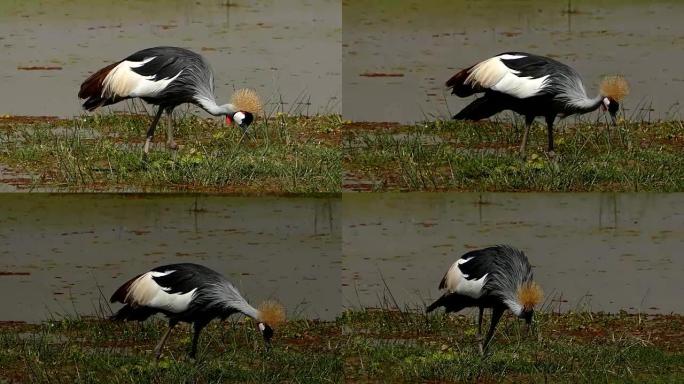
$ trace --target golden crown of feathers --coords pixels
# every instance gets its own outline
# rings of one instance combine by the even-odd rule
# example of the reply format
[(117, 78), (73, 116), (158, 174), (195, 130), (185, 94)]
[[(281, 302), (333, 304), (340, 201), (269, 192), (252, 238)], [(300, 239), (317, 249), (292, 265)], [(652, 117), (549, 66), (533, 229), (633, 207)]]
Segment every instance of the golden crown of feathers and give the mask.
[(255, 115), (261, 114), (263, 110), (262, 107), (262, 103), (255, 90), (244, 88), (235, 91), (231, 97), (230, 103), (234, 105), (237, 110), (249, 112)]
[(611, 76), (605, 77), (601, 82), (600, 87), (601, 95), (609, 97), (617, 101), (620, 101), (629, 94), (629, 85), (626, 80), (621, 76), (617, 75), (615, 76)]

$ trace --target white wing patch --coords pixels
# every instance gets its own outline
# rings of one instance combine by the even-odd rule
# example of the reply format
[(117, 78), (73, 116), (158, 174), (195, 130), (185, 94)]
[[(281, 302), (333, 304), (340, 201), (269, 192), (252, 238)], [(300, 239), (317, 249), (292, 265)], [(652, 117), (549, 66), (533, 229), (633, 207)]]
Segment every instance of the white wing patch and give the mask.
[(520, 72), (512, 69), (506, 66), (501, 59), (510, 60), (523, 58), (526, 56), (521, 55), (517, 55), (503, 54), (505, 55), (496, 56), (478, 63), (470, 70), (469, 74), (464, 83), (478, 85), (483, 88), (497, 91), (521, 99), (534, 96), (542, 90), (549, 75), (544, 76), (536, 79), (529, 77), (521, 77), (517, 76)]
[(187, 308), (192, 300), (197, 288), (183, 294), (179, 293), (172, 294), (166, 293), (171, 289), (167, 287), (162, 287), (153, 280), (153, 277), (165, 276), (176, 271), (171, 270), (163, 272), (148, 272), (142, 275), (132, 283), (124, 301), (130, 305), (145, 306), (155, 308), (175, 313), (184, 312)]
[(103, 81), (102, 97), (106, 98), (114, 96), (123, 97), (152, 97), (156, 95), (164, 89), (182, 73), (182, 70), (172, 78), (168, 78), (156, 80), (156, 75), (144, 76), (140, 75), (131, 69), (140, 67), (154, 59), (156, 57), (151, 57), (139, 62), (127, 61), (123, 61), (111, 70), (107, 75)]
[(479, 279), (469, 280), (467, 275), (464, 275), (458, 266), (472, 260), (472, 257), (467, 259), (460, 259), (453, 263), (446, 275), (445, 288), (449, 293), (456, 293), (468, 296), (476, 299), (482, 295), (482, 289), (485, 283), (486, 278), (489, 274), (486, 274)]

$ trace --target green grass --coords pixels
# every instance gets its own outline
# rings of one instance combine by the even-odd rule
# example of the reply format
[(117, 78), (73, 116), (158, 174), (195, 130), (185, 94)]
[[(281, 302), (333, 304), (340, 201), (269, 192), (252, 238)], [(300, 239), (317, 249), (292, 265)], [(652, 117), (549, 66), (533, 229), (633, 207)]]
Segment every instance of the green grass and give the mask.
[(523, 129), (523, 123), (437, 121), (411, 126), (367, 123), (346, 125), (343, 140), (343, 166), (346, 176), (344, 189), (381, 191), (392, 190), (520, 191), (649, 191), (668, 192), (684, 190), (684, 124), (680, 121), (649, 123), (634, 123), (622, 122), (615, 126), (592, 123), (581, 123), (555, 132), (556, 158), (549, 158), (545, 153), (547, 141), (545, 128), (536, 123), (531, 130), (525, 159), (521, 158), (518, 151)]
[(381, 310), (346, 312), (340, 322), (350, 336), (350, 342), (346, 347), (345, 371), (347, 380), (366, 382), (566, 382), (674, 382), (684, 380), (684, 356), (682, 349), (684, 319), (680, 316), (641, 317), (623, 314), (614, 315), (581, 313), (573, 313), (561, 315), (545, 314), (538, 316), (536, 331), (532, 336), (527, 336), (519, 321), (509, 317), (500, 324), (489, 353), (484, 359), (478, 354), (474, 319), (465, 316), (425, 315), (416, 313)]
[(639, 316), (625, 314), (577, 313), (536, 315), (536, 332), (528, 336), (517, 319), (506, 316), (498, 328), (489, 355), (483, 358), (477, 352), (473, 317), (437, 314), (427, 316), (416, 311), (364, 309), (344, 312), (336, 321), (326, 322), (299, 320), (290, 321), (277, 328), (271, 350), (265, 352), (260, 335), (251, 321), (212, 322), (200, 339), (198, 358), (195, 362), (187, 357), (191, 334), (188, 326), (178, 326), (172, 335), (162, 358), (157, 364), (152, 357), (152, 349), (165, 329), (165, 323), (160, 320), (143, 323), (122, 323), (84, 318), (50, 321), (37, 325), (10, 323), (0, 324), (0, 381), (35, 382), (96, 382), (119, 383), (147, 382), (168, 383), (195, 382), (281, 382), (304, 383), (339, 382), (600, 382), (681, 382), (684, 378), (684, 315)]
[(339, 135), (341, 127), (340, 117), (336, 115), (307, 118), (280, 115), (267, 120), (259, 118), (250, 128), (250, 137), (243, 137), (241, 131), (234, 127), (225, 127), (220, 119), (201, 119), (192, 115), (176, 120), (175, 137), (181, 148), (176, 151), (165, 148), (165, 125), (158, 126), (155, 141), (147, 159), (143, 162), (142, 149), (149, 118), (145, 116), (111, 114), (53, 121), (45, 120), (0, 119), (0, 163), (17, 172), (29, 175), (19, 182), (21, 188), (46, 188), (52, 190), (107, 191), (195, 191), (253, 193), (285, 193), (340, 192), (341, 174)]
[(160, 320), (143, 323), (118, 323), (105, 320), (74, 320), (52, 321), (37, 325), (24, 325), (0, 326), (0, 380), (37, 383), (60, 382), (153, 383), (278, 382), (317, 383), (342, 381), (342, 359), (335, 352), (336, 344), (328, 344), (326, 340), (339, 333), (333, 323), (321, 323), (306, 321), (291, 321), (277, 329), (277, 341), (267, 353), (260, 335), (253, 322), (213, 322), (203, 333), (200, 339), (197, 361), (188, 357), (191, 334), (189, 326), (178, 326), (170, 336), (160, 362), (153, 359), (152, 350), (165, 330), (166, 324)]

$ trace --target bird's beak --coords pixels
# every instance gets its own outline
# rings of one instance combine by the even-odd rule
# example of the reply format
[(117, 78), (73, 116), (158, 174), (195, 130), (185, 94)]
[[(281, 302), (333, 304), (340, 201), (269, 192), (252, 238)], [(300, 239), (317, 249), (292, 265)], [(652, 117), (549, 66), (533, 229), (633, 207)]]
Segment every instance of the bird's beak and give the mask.
[(525, 326), (526, 330), (525, 332), (528, 337), (532, 335), (534, 331), (534, 326), (532, 316), (530, 316), (525, 318), (526, 328)]
[(262, 334), (264, 340), (265, 346), (266, 351), (269, 351), (271, 346), (271, 339), (273, 335), (273, 330), (267, 325), (263, 323), (259, 323), (258, 326)]

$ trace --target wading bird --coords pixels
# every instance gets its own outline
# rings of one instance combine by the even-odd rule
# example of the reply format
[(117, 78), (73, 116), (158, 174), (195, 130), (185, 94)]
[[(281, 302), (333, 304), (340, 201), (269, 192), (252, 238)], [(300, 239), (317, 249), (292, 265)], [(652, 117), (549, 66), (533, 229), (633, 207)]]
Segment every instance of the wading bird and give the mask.
[[(478, 326), (478, 338), (480, 342), (479, 346), (481, 353), (485, 353), (493, 336), (496, 327), (503, 313), (507, 308), (515, 315), (525, 320), (529, 328), (531, 326), (534, 309), (541, 299), (543, 294), (540, 287), (533, 281), (533, 275), (531, 267), (527, 258), (522, 251), (505, 245), (501, 245), (467, 252), (451, 266), (440, 282), (439, 289), (447, 291), (426, 309), (428, 313), (439, 307), (444, 307), (446, 312), (457, 312), (468, 307), (479, 307)], [(492, 316), (489, 330), (483, 342), (481, 333), (484, 308), (492, 308)]]
[(172, 112), (175, 107), (184, 103), (195, 104), (214, 116), (226, 116), (226, 124), (233, 122), (245, 132), (255, 117), (253, 115), (261, 111), (261, 102), (254, 91), (246, 89), (236, 91), (228, 104), (217, 105), (214, 93), (214, 74), (208, 62), (200, 55), (186, 49), (174, 47), (155, 47), (139, 51), (122, 60), (107, 66), (94, 73), (82, 83), (77, 97), (85, 100), (82, 107), (89, 111), (130, 98), (141, 98), (146, 102), (158, 106), (158, 110), (147, 132), (147, 137), (144, 147), (144, 154), (148, 153), (155, 129), (163, 111), (167, 113), (167, 145), (175, 150), (177, 146), (173, 138)]
[(273, 334), (272, 327), (285, 320), (283, 307), (273, 302), (266, 302), (258, 309), (253, 308), (226, 278), (217, 272), (198, 264), (184, 263), (158, 267), (135, 277), (124, 284), (112, 295), (110, 301), (126, 304), (110, 318), (117, 320), (133, 320), (142, 321), (159, 312), (167, 316), (169, 320), (169, 327), (155, 348), (154, 352), (157, 359), (161, 356), (162, 349), (172, 330), (178, 322), (192, 323), (194, 331), (190, 354), (191, 359), (196, 356), (197, 344), (201, 330), (214, 318), (224, 319), (231, 315), (239, 312), (257, 321), (267, 347)]
[(522, 156), (524, 153), (529, 129), (537, 115), (546, 119), (548, 134), (548, 151), (553, 156), (553, 124), (556, 116), (564, 117), (575, 114), (581, 114), (593, 111), (600, 107), (610, 113), (614, 125), (620, 102), (628, 93), (629, 89), (625, 80), (620, 76), (607, 77), (601, 82), (599, 94), (595, 98), (588, 97), (579, 74), (571, 67), (550, 58), (519, 52), (508, 52), (482, 61), (457, 73), (446, 82), (446, 86), (452, 89), (452, 94), (462, 97), (480, 93), (485, 93), (452, 117), (458, 120), (480, 120), (505, 110), (511, 110), (524, 116), (526, 125), (520, 149)]

